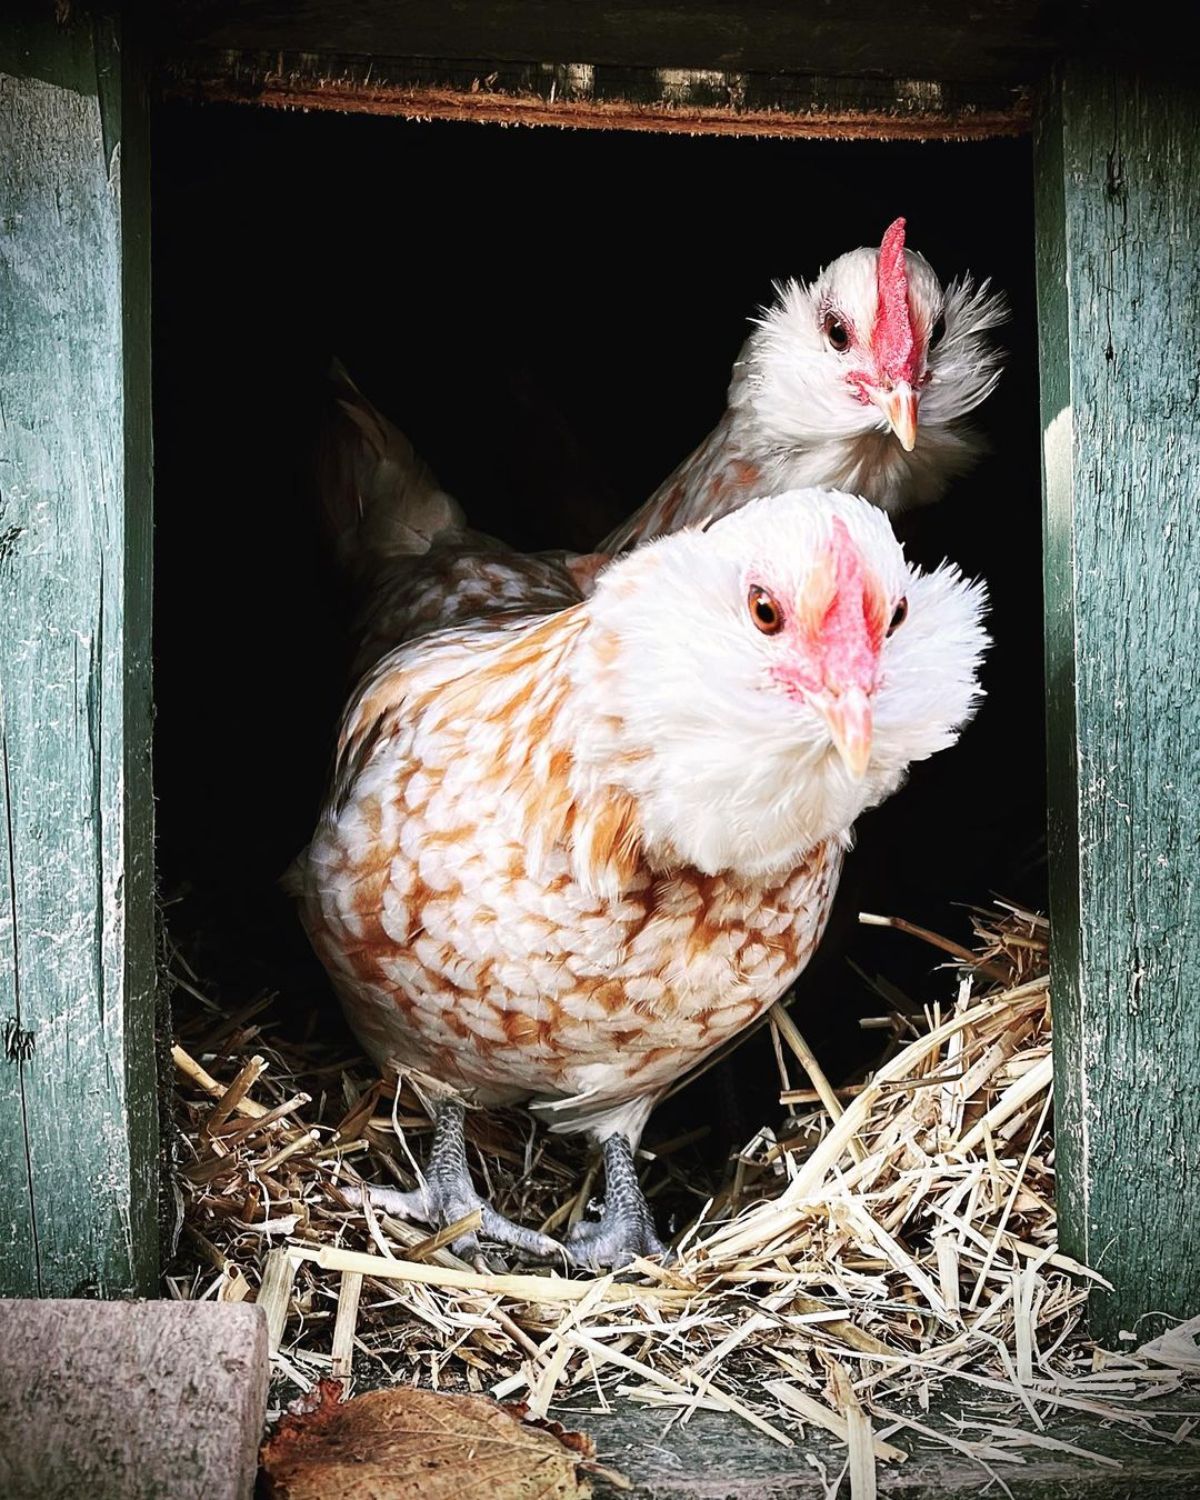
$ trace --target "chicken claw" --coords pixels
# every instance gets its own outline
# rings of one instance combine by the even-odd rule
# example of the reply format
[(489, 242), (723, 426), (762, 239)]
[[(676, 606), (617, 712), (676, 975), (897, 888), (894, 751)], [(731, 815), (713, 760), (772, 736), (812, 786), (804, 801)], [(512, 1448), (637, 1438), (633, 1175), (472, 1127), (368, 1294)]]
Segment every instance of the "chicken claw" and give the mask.
[(631, 1144), (626, 1136), (617, 1132), (603, 1142), (605, 1169), (605, 1203), (599, 1221), (582, 1221), (573, 1228), (565, 1241), (564, 1248), (570, 1262), (578, 1267), (592, 1269), (620, 1269), (639, 1256), (667, 1256), (667, 1249), (656, 1233), (652, 1213), (639, 1184)]
[(464, 1129), (464, 1106), (456, 1099), (444, 1099), (436, 1108), (433, 1144), (426, 1170), (424, 1186), (410, 1192), (372, 1185), (365, 1187), (372, 1205), (395, 1217), (422, 1222), (436, 1228), (452, 1224), (478, 1209), (481, 1213), (480, 1229), (460, 1236), (449, 1246), (454, 1253), (473, 1262), (482, 1260), (481, 1237), (538, 1259), (560, 1258), (564, 1252), (563, 1246), (549, 1236), (514, 1223), (499, 1212), (474, 1189), (467, 1162)]

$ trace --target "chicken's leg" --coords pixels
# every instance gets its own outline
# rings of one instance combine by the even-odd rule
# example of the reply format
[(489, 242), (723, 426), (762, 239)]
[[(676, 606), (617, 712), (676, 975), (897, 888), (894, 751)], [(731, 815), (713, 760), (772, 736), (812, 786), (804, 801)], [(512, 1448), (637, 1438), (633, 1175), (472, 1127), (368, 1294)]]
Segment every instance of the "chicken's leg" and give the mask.
[(656, 1233), (652, 1213), (638, 1183), (632, 1145), (625, 1135), (616, 1132), (603, 1142), (605, 1170), (605, 1203), (599, 1221), (583, 1221), (576, 1225), (564, 1241), (567, 1255), (575, 1264), (583, 1266), (619, 1268), (628, 1264), (635, 1256), (666, 1255), (666, 1248)]
[(479, 1232), (461, 1236), (450, 1246), (456, 1254), (472, 1259), (480, 1255), (479, 1236), (538, 1258), (551, 1258), (562, 1254), (562, 1245), (548, 1236), (511, 1222), (475, 1191), (467, 1164), (463, 1105), (455, 1099), (445, 1099), (436, 1106), (433, 1143), (425, 1174), (425, 1186), (409, 1192), (371, 1185), (368, 1190), (372, 1204), (385, 1212), (407, 1220), (414, 1219), (440, 1228), (455, 1222), (478, 1208), (483, 1216)]

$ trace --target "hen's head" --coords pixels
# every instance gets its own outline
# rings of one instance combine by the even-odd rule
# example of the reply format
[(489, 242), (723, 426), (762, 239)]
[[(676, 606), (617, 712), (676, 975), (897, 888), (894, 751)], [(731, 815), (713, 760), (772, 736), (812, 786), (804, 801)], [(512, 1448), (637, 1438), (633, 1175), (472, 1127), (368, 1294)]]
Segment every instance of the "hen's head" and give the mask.
[[(965, 277), (943, 288), (926, 259), (905, 247), (905, 219), (890, 224), (879, 248), (860, 248), (840, 256), (811, 283), (791, 281), (779, 287), (776, 302), (762, 314), (747, 353), (747, 397), (769, 440), (781, 445), (807, 447), (881, 433), (906, 453), (932, 441), (987, 398), (999, 379), (1001, 355), (987, 334), (1007, 316), (1003, 299)], [(915, 495), (863, 493), (885, 507), (906, 499), (932, 498), (934, 487)]]
[(858, 815), (896, 790), (910, 764), (952, 744), (980, 698), (977, 671), (988, 639), (981, 624), (986, 592), (947, 564), (927, 575), (908, 565), (885, 514), (860, 498), (811, 489), (754, 501), (708, 528), (665, 537), (622, 558), (601, 575), (591, 602), (586, 644), (572, 665), (575, 687), (587, 709), (574, 755), (580, 768), (630, 794), (637, 804), (643, 848), (652, 862), (757, 878), (788, 872), (819, 840), (847, 835)]

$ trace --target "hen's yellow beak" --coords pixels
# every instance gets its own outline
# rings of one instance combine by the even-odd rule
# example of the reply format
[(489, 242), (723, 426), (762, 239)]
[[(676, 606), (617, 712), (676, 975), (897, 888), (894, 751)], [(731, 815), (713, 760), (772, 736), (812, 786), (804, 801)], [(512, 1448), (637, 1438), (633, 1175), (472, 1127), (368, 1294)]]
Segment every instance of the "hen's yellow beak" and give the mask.
[(867, 394), (883, 413), (890, 427), (906, 452), (911, 452), (915, 446), (918, 423), (917, 418), (919, 395), (908, 382), (897, 382), (890, 390), (874, 387), (867, 387)]
[(850, 688), (840, 693), (824, 695), (816, 704), (828, 727), (833, 744), (853, 780), (860, 780), (865, 773), (870, 759), (873, 731), (872, 706), (869, 696), (860, 688)]

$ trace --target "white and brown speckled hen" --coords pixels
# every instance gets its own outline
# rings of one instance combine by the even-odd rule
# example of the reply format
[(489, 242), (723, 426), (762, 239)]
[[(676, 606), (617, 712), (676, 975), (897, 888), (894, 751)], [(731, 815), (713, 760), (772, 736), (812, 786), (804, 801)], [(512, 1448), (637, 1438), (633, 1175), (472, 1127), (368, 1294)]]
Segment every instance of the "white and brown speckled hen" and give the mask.
[[(585, 600), (568, 572), (471, 539), (429, 488), (416, 492), (408, 522), (393, 513), (371, 573), (387, 636), (412, 636), (381, 656), (353, 694), (341, 727), (332, 786), (311, 843), (290, 875), (306, 928), (364, 1048), (378, 1062), (412, 1067), (452, 1085), (468, 1103), (524, 1103), (553, 1130), (588, 1133), (603, 1146), (607, 1184), (604, 1217), (574, 1230), (565, 1247), (576, 1263), (615, 1264), (662, 1249), (633, 1171), (633, 1150), (654, 1103), (681, 1074), (760, 1015), (800, 973), (820, 939), (855, 818), (898, 788), (910, 764), (952, 744), (977, 701), (984, 591), (947, 566), (925, 575), (907, 565), (884, 512), (850, 496), (814, 490), (755, 500), (717, 523), (650, 543), (606, 566)], [(504, 1219), (477, 1196), (467, 1171), (459, 1100), (442, 1103), (425, 1183), (412, 1194), (382, 1193), (389, 1209), (442, 1225), (480, 1206), (484, 1236), (538, 1254), (557, 1250), (552, 1240)]]

